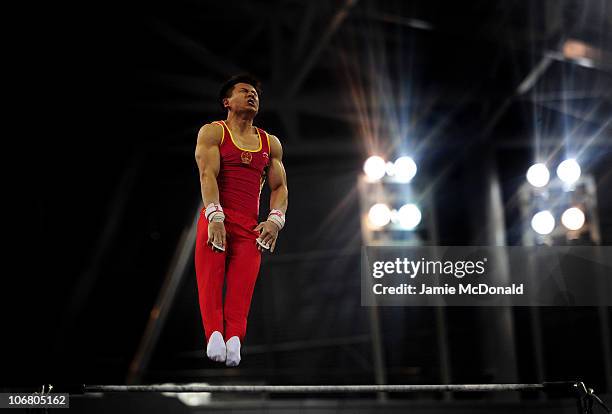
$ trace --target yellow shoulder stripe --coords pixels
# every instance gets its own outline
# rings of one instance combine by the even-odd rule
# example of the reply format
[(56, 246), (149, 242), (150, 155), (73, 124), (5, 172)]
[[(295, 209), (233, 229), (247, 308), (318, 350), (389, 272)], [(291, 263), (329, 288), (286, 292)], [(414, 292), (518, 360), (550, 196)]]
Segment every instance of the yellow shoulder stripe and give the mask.
[(220, 146), (223, 143), (225, 134), (225, 129), (223, 125), (222, 121), (214, 121), (213, 123), (220, 125), (222, 128), (222, 135), (220, 143)]

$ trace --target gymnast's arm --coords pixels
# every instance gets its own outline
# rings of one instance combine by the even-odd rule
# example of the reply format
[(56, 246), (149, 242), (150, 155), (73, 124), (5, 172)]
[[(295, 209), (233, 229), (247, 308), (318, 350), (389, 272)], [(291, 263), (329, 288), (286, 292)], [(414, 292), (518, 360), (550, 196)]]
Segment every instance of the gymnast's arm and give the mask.
[[(217, 124), (206, 124), (200, 130), (198, 134), (195, 156), (199, 171), (201, 191), (202, 198), (205, 208), (209, 203), (219, 204), (219, 191), (217, 182), (217, 178), (220, 168), (220, 153), (219, 149), (222, 133), (222, 127)], [(224, 247), (226, 236), (223, 222), (210, 222), (208, 229), (208, 245), (213, 242)]]
[(270, 210), (276, 209), (286, 213), (288, 205), (288, 189), (285, 169), (282, 161), (283, 153), (282, 147), (280, 142), (276, 136), (270, 134), (271, 164), (268, 173), (268, 181), (271, 192), (270, 201)]
[[(281, 210), (283, 217), (282, 221), (284, 225), (284, 215), (287, 209), (288, 203), (288, 190), (285, 170), (282, 161), (282, 147), (277, 137), (270, 135), (270, 153), (271, 163), (268, 172), (268, 181), (271, 192), (270, 201), (270, 210)], [(260, 232), (260, 237), (257, 239), (265, 246), (269, 246), (270, 252), (274, 251), (281, 226), (271, 221), (269, 216), (268, 220), (260, 223), (254, 230)], [(258, 250), (263, 251), (264, 247), (258, 245)]]

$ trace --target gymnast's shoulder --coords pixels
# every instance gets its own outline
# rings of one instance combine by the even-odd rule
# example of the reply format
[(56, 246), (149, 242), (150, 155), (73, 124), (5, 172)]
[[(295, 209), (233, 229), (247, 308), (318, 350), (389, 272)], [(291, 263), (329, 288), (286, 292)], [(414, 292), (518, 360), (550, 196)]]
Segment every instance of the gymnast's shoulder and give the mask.
[(199, 130), (197, 139), (198, 145), (218, 145), (221, 143), (223, 135), (223, 127), (219, 123), (215, 122), (211, 122), (203, 125)]
[(282, 158), (282, 155), (283, 151), (281, 143), (278, 137), (272, 134), (268, 134), (270, 147), (270, 151), (273, 156), (277, 156), (277, 155)]

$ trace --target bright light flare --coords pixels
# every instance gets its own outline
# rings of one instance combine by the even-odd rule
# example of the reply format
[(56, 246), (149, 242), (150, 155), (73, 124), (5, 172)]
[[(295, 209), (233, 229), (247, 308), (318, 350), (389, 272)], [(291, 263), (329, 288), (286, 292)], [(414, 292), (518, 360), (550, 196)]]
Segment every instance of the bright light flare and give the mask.
[(568, 209), (562, 214), (561, 221), (564, 226), (570, 230), (578, 230), (584, 225), (585, 221), (585, 216), (582, 210), (576, 207), (573, 207)]
[(414, 204), (405, 204), (399, 209), (398, 214), (399, 223), (402, 228), (409, 230), (416, 228), (421, 221), (422, 215), (420, 209)]
[(416, 174), (417, 168), (416, 164), (412, 158), (407, 156), (402, 156), (396, 160), (394, 164), (394, 168), (395, 176), (398, 181), (406, 183), (411, 181)]
[(370, 223), (375, 227), (382, 227), (388, 224), (391, 220), (391, 211), (387, 205), (380, 203), (373, 205), (370, 209), (368, 213), (368, 218)]
[(537, 187), (542, 187), (549, 183), (550, 175), (548, 168), (542, 163), (536, 163), (529, 168), (526, 175), (527, 180), (532, 186)]
[(541, 235), (545, 235), (550, 234), (553, 230), (555, 226), (555, 220), (551, 212), (547, 210), (538, 212), (534, 215), (531, 221), (531, 226), (535, 232)]
[(571, 158), (565, 160), (559, 164), (556, 171), (557, 175), (561, 180), (567, 184), (572, 184), (576, 182), (580, 177), (581, 173), (581, 169), (579, 165), (575, 159)]
[(386, 171), (386, 164), (384, 160), (379, 156), (371, 156), (365, 161), (363, 169), (365, 173), (368, 178), (374, 181), (381, 179), (385, 175)]

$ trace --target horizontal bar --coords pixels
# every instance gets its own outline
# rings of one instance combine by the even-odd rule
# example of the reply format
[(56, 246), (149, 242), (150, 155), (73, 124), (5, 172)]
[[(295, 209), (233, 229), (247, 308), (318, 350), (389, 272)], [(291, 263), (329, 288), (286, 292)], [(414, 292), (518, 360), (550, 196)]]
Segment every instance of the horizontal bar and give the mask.
[(142, 385), (83, 385), (84, 392), (208, 392), (270, 393), (349, 393), (372, 392), (396, 392), (400, 393), (419, 392), (440, 392), (444, 391), (463, 392), (479, 392), (539, 390), (544, 390), (545, 384), (460, 384), (438, 385), (210, 385), (202, 383), (191, 383), (189, 384), (164, 384)]

